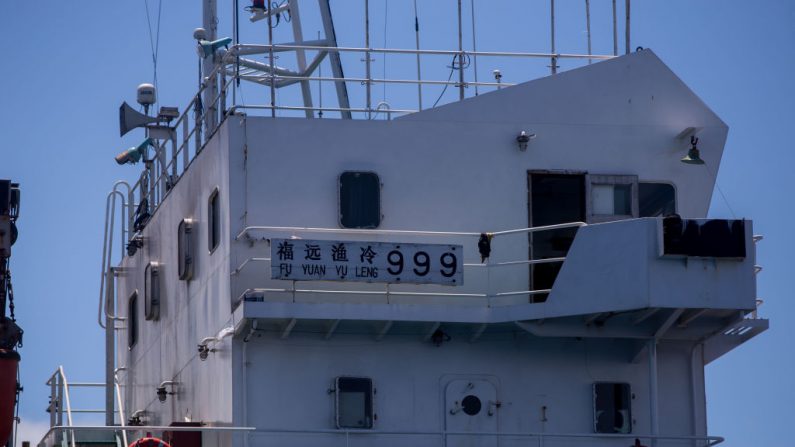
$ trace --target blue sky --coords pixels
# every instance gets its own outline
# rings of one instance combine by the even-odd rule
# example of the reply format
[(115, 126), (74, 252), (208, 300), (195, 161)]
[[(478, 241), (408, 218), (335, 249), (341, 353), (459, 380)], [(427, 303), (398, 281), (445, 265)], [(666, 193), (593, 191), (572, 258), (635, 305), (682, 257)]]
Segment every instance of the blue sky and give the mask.
[[(61, 363), (71, 380), (102, 381), (103, 335), (96, 323), (98, 283), (105, 196), (115, 179), (135, 179), (138, 168), (115, 165), (113, 155), (139, 142), (140, 135), (118, 136), (118, 105), (124, 100), (134, 105), (136, 85), (152, 81), (152, 59), (144, 1), (102, 2), (97, 0), (29, 2), (6, 0), (0, 2), (0, 23), (6, 48), (0, 67), (0, 176), (22, 183), (22, 215), (12, 263), (19, 321), (26, 331), (21, 366), (24, 387), (20, 416), (31, 432), (46, 420), (47, 390), (43, 382)], [(795, 123), (795, 83), (791, 82), (795, 66), (795, 3), (788, 1), (691, 0), (647, 1), (633, 2), (632, 46), (650, 47), (731, 127), (725, 153), (710, 216), (753, 218), (756, 232), (765, 236), (758, 249), (758, 263), (765, 267), (759, 277), (758, 294), (765, 301), (760, 314), (772, 318), (770, 330), (707, 367), (709, 433), (728, 437), (727, 446), (778, 445), (789, 436), (795, 392), (795, 305), (792, 298), (793, 208), (792, 168), (795, 164), (795, 148), (789, 131)], [(158, 69), (160, 104), (184, 107), (196, 88), (196, 59), (192, 31), (201, 21), (200, 1), (169, 0), (162, 3)], [(478, 50), (549, 51), (547, 1), (476, 0)], [(408, 0), (372, 0), (372, 46), (382, 47), (386, 25), (388, 47), (414, 47), (412, 2)], [(422, 48), (452, 49), (456, 46), (454, 0), (419, 0)], [(585, 52), (583, 0), (558, 0), (558, 52)], [(361, 1), (335, 0), (332, 5), (341, 45), (363, 46)], [(546, 60), (523, 64), (479, 60), (479, 79), (488, 79), (493, 68), (501, 68), (508, 83), (546, 75)], [(612, 51), (609, 0), (591, 0), (595, 53)], [(414, 77), (413, 60), (392, 56), (374, 60), (374, 76)], [(413, 96), (396, 87), (374, 89), (376, 101), (386, 99), (394, 106), (414, 107)], [(448, 59), (423, 59), (423, 73), (426, 78), (446, 80)], [(265, 26), (249, 24), (241, 12), (243, 41), (265, 43)], [(310, 11), (316, 2), (303, 2), (305, 35), (310, 36), (319, 28)], [(221, 35), (230, 35), (231, 1), (221, 1)], [(248, 103), (267, 103), (267, 90), (246, 87), (243, 92)], [(465, 48), (471, 48), (469, 0), (465, 0)], [(346, 59), (346, 75), (363, 71), (357, 56)], [(437, 98), (441, 89), (428, 87), (424, 92), (426, 105)], [(278, 40), (289, 41), (287, 26), (276, 29)], [(150, 12), (156, 22), (158, 0), (149, 0)], [(324, 88), (324, 102), (332, 105), (331, 88)], [(457, 94), (450, 89), (440, 102), (451, 101)], [(279, 99), (292, 99), (295, 90), (285, 92)], [(351, 96), (361, 106), (361, 91)]]

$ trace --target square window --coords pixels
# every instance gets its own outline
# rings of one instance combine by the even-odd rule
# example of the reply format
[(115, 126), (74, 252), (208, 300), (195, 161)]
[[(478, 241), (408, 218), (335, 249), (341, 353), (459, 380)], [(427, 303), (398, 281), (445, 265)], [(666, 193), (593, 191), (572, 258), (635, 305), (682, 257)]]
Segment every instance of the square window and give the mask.
[(342, 227), (347, 228), (373, 229), (380, 225), (381, 215), (380, 192), (380, 181), (377, 175), (371, 172), (364, 172), (348, 171), (341, 174), (339, 178), (339, 205), (340, 223)]
[(613, 221), (623, 219), (638, 217), (638, 207), (637, 202), (638, 188), (637, 177), (632, 175), (588, 175), (587, 190), (588, 201), (588, 223)]
[(373, 410), (372, 399), (373, 393), (372, 380), (368, 378), (346, 377), (338, 377), (336, 380), (336, 416), (337, 428), (371, 429), (373, 426)]

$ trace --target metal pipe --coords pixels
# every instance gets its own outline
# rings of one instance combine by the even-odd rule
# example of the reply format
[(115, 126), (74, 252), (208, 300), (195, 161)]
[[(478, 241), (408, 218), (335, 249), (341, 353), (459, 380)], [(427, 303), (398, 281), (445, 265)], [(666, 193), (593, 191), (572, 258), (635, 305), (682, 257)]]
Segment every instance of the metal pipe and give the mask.
[(458, 24), (458, 44), (459, 56), (458, 54), (459, 64), (458, 68), (459, 70), (459, 100), (463, 100), (465, 98), (464, 89), (464, 56), (463, 47), (462, 24), (462, 0), (457, 0)]
[(616, 56), (618, 55), (617, 18), (616, 0), (612, 0), (612, 8), (613, 30), (613, 55)]
[[(365, 60), (366, 78), (365, 82), (366, 88), (366, 100), (367, 118), (369, 121), (372, 117), (371, 112), (371, 105), (372, 101), (371, 96), (371, 56), (369, 50), (365, 52)], [(365, 47), (369, 49), (370, 47), (369, 0), (365, 0)]]
[[(373, 235), (404, 235), (427, 236), (479, 236), (483, 233), (477, 232), (454, 232), (432, 231), (402, 230), (364, 230), (309, 227), (289, 227), (267, 226), (247, 226), (234, 238), (238, 240), (249, 232), (254, 230), (261, 231), (277, 231), (294, 232), (299, 231), (306, 232), (329, 233)], [(495, 236), (508, 235), (518, 233), (528, 233), (566, 228), (588, 226), (583, 222), (568, 223), (508, 230), (490, 233)]]
[[(649, 354), (649, 389), (650, 421), (651, 433), (653, 436), (657, 436), (659, 432), (658, 409), (658, 382), (657, 359), (657, 339), (653, 338), (648, 341), (647, 343)], [(653, 438), (652, 445), (656, 445), (656, 442)]]
[[(590, 0), (585, 0), (586, 18), (587, 43), (587, 51), (589, 55), (592, 53), (591, 36), (591, 31), (590, 8)], [(588, 62), (589, 66), (592, 62), (589, 57)]]
[[(477, 51), (476, 40), (476, 30), (475, 11), (474, 0), (470, 0), (471, 17), (472, 27), (472, 37), (473, 51), (476, 52)], [(473, 55), (474, 70), (475, 92), (475, 96), (479, 96), (478, 83), (478, 74), (477, 55)]]
[[(420, 53), (418, 52), (416, 56), (417, 73), (418, 89), (418, 109), (422, 111), (422, 84), (418, 81), (421, 81), (421, 70)], [(415, 28), (415, 40), (416, 50), (420, 51), (419, 25), (418, 16), (417, 0), (414, 0)]]
[[(286, 44), (264, 45), (248, 45), (241, 45), (237, 48), (246, 50), (246, 54), (262, 54), (268, 52), (272, 46), (274, 52), (292, 51), (297, 49), (316, 50), (325, 50), (332, 54), (342, 52), (365, 52), (391, 54), (409, 54), (436, 55), (458, 55), (462, 52), (454, 50), (421, 50), (411, 49), (377, 48), (347, 47), (320, 45), (302, 45)], [(546, 58), (555, 57), (561, 59), (567, 58), (576, 59), (587, 59), (589, 58), (607, 60), (616, 57), (612, 55), (593, 55), (574, 53), (543, 53), (521, 52), (465, 51), (464, 53), (471, 56), (521, 57), (542, 58)], [(227, 54), (232, 54), (231, 48)]]
[(625, 0), (625, 10), (626, 14), (625, 29), (625, 42), (626, 54), (630, 54), (630, 6), (631, 0)]
[(550, 4), (551, 36), (551, 55), (552, 53), (551, 62), (551, 74), (557, 74), (557, 68), (555, 52), (556, 51), (555, 42), (555, 0), (550, 0)]
[[(272, 15), (270, 11), (267, 17), (268, 31), (269, 57), (269, 63), (270, 67), (274, 67), (273, 37)], [(270, 93), (271, 117), (275, 118), (276, 114), (275, 101), (275, 88), (274, 79), (275, 73), (271, 70)]]

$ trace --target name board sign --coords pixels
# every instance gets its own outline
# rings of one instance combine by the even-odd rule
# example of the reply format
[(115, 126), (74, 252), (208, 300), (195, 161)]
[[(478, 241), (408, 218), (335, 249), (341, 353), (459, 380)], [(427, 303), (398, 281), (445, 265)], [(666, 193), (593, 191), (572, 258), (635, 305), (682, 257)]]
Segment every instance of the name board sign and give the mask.
[(315, 240), (293, 239), (271, 239), (271, 278), (282, 280), (315, 281), (356, 281), (371, 282), (458, 285), (463, 285), (463, 247), (458, 245)]

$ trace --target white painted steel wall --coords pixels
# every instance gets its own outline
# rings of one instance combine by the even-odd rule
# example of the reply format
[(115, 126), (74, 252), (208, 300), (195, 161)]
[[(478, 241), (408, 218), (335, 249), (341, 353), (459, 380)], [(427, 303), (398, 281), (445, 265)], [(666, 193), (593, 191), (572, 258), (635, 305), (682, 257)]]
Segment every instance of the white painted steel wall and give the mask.
[[(229, 208), (228, 172), (226, 150), (222, 145), (227, 130), (222, 129), (193, 161), (188, 171), (171, 191), (144, 230), (144, 246), (134, 257), (124, 257), (122, 278), (117, 279), (120, 315), (127, 317), (127, 299), (136, 288), (139, 293), (138, 303), (139, 327), (137, 344), (130, 350), (127, 346), (127, 330), (117, 331), (117, 367), (125, 366), (129, 369), (119, 373), (125, 399), (125, 411), (128, 416), (138, 410), (146, 410), (145, 423), (154, 425), (189, 419), (231, 422), (231, 344), (229, 339), (217, 346), (220, 350), (212, 356), (227, 361), (200, 362), (197, 356), (197, 344), (202, 338), (216, 334), (222, 328), (232, 324), (229, 302), (229, 228), (227, 214), (222, 211), (220, 246), (210, 255), (208, 249), (207, 218), (209, 196), (215, 188), (219, 189), (221, 210)], [(183, 218), (195, 219), (197, 252), (193, 281), (177, 280), (177, 226)], [(152, 261), (161, 263), (162, 286), (159, 321), (144, 320), (144, 268)], [(178, 381), (177, 394), (160, 403), (155, 392), (157, 385), (166, 380)], [(116, 324), (126, 327), (127, 321)]]

